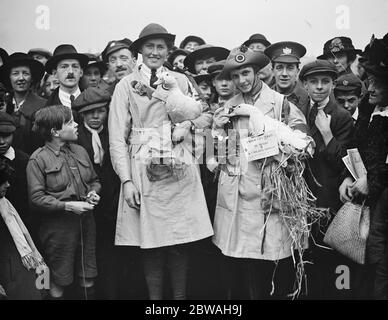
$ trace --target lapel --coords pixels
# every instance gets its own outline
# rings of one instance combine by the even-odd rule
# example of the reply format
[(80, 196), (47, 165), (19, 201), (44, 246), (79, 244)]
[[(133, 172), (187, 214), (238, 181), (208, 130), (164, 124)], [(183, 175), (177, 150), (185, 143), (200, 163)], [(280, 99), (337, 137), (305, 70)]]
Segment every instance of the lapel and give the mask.
[(255, 103), (254, 106), (258, 108), (264, 115), (269, 113), (274, 110), (276, 102), (275, 99), (274, 95), (272, 91), (268, 86), (268, 85), (263, 82), (263, 86), (258, 98)]
[[(332, 114), (336, 107), (336, 105), (331, 96), (330, 96), (328, 104), (323, 109), (326, 114)], [(313, 136), (317, 134), (317, 133), (320, 135), (319, 131), (315, 124), (313, 124), (310, 128), (310, 135)], [(309, 118), (310, 110), (310, 101), (309, 99), (307, 106), (307, 119)], [(335, 121), (332, 117), (332, 121)], [(331, 128), (333, 123), (333, 122), (331, 124)]]
[(24, 103), (23, 104), (20, 108), (20, 111), (25, 117), (30, 119), (31, 118), (33, 113), (37, 111), (41, 106), (36, 96), (35, 95), (32, 91), (30, 91), (27, 96)]

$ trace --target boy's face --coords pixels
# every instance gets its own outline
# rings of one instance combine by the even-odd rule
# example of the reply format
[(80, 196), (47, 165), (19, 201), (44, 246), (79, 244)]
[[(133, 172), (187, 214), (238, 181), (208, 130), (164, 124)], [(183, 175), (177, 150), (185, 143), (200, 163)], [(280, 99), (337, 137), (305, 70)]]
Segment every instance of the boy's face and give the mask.
[(65, 142), (70, 141), (76, 141), (78, 138), (78, 129), (77, 131), (78, 124), (74, 121), (73, 117), (71, 120), (66, 123), (63, 124), (61, 129), (57, 131), (58, 135), (61, 140)]
[(360, 97), (353, 93), (341, 92), (339, 92), (335, 95), (338, 105), (346, 110), (352, 115), (353, 115), (357, 108), (360, 102)]
[(89, 87), (97, 87), (99, 84), (101, 80), (101, 76), (102, 76), (98, 67), (91, 65), (93, 66), (88, 67), (85, 69), (83, 77), (81, 79), (81, 83), (83, 88), (85, 89)]
[(207, 102), (210, 98), (211, 94), (211, 86), (205, 81), (203, 81), (198, 84), (198, 87), (204, 97), (204, 98)]
[(235, 91), (235, 86), (233, 82), (233, 81), (225, 79), (219, 78), (217, 75), (213, 80), (213, 87), (214, 85), (216, 91), (220, 97), (226, 98), (231, 96), (234, 95)]
[(84, 122), (91, 128), (95, 130), (97, 130), (105, 123), (107, 116), (107, 111), (105, 107), (100, 108), (89, 111), (83, 113)]
[(313, 74), (308, 76), (304, 82), (304, 86), (308, 93), (311, 99), (315, 102), (321, 102), (327, 98), (330, 94), (334, 87), (334, 83), (332, 77), (328, 75), (324, 74)]
[(0, 133), (0, 155), (2, 156), (7, 152), (10, 147), (12, 143), (13, 138), (13, 134), (11, 133)]

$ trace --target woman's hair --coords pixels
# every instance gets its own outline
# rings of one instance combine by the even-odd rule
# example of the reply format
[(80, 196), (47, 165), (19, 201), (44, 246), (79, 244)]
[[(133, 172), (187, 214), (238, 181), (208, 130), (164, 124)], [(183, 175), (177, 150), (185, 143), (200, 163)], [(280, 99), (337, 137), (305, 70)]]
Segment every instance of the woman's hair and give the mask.
[(2, 184), (5, 182), (10, 180), (14, 172), (14, 169), (8, 164), (7, 160), (3, 159), (0, 159), (0, 184)]
[(72, 114), (71, 109), (65, 106), (61, 105), (54, 105), (52, 106), (44, 107), (36, 112), (35, 116), (35, 120), (33, 128), (33, 131), (37, 132), (42, 135), (45, 141), (52, 141), (51, 129), (59, 130), (62, 128), (63, 124), (69, 122), (72, 118)]

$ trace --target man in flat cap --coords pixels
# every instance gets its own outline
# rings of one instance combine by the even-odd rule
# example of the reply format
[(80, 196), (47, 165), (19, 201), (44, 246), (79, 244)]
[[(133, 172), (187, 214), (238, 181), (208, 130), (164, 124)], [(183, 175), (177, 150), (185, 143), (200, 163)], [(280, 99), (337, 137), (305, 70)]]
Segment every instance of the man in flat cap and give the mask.
[[(227, 257), (241, 268), (241, 276), (244, 281), (245, 292), (250, 299), (262, 299), (269, 298), (271, 294), (271, 279), (274, 279), (274, 296), (278, 298), (285, 298), (293, 291), (294, 267), (292, 257), (292, 248), (289, 235), (279, 215), (268, 214), (268, 209), (264, 208), (260, 201), (261, 193), (258, 189), (261, 179), (260, 167), (263, 163), (264, 159), (249, 162), (243, 161), (240, 153), (239, 140), (237, 138), (233, 154), (228, 156), (228, 161), (226, 165), (228, 172), (221, 170), (219, 178), (218, 194), (214, 224), (215, 235), (212, 240)], [(305, 118), (300, 110), (282, 95), (268, 87), (259, 77), (259, 71), (270, 62), (269, 58), (261, 52), (255, 52), (243, 45), (239, 48), (234, 49), (229, 56), (221, 74), (227, 75), (231, 78), (239, 92), (215, 112), (213, 127), (218, 133), (226, 130), (225, 125), (232, 125), (237, 135), (241, 138), (248, 136), (248, 118), (251, 110), (257, 109), (269, 117), (280, 120), (292, 128), (307, 131)], [(229, 136), (229, 142), (233, 136)], [(228, 112), (235, 107), (234, 111)]]
[(350, 67), (355, 60), (357, 54), (359, 54), (363, 51), (355, 48), (350, 38), (341, 36), (328, 40), (324, 45), (323, 54), (317, 57), (317, 59), (324, 59), (329, 61), (335, 64), (339, 76), (340, 76), (346, 73), (351, 73), (352, 71)]
[(103, 61), (108, 67), (109, 74), (113, 75), (113, 79), (112, 83), (110, 80), (107, 82), (112, 84), (111, 90), (113, 94), (114, 86), (124, 77), (131, 73), (135, 67), (137, 59), (137, 53), (132, 50), (131, 47), (132, 41), (126, 38), (120, 40), (115, 40), (109, 41), (107, 45), (101, 54)]
[[(316, 146), (314, 157), (308, 160), (311, 171), (306, 172), (306, 180), (312, 192), (317, 199), (316, 203), (317, 207), (329, 208), (331, 212), (336, 212), (341, 206), (338, 191), (341, 173), (345, 167), (342, 159), (347, 153), (347, 149), (352, 140), (354, 129), (353, 121), (348, 111), (338, 106), (332, 94), (334, 82), (338, 75), (336, 65), (326, 60), (317, 60), (304, 65), (299, 75), (310, 97), (307, 105), (301, 107), (306, 117), (310, 134), (314, 139)], [(333, 251), (326, 250), (314, 244), (317, 243), (324, 246), (322, 241), (325, 230), (321, 230), (326, 223), (322, 222), (320, 226), (314, 224), (312, 235), (314, 239), (311, 243), (311, 258), (315, 264), (309, 266), (311, 273), (308, 281), (311, 287), (307, 289), (311, 298), (335, 298), (339, 296), (340, 292), (335, 285), (337, 275), (335, 270), (338, 265), (347, 261), (342, 256)]]
[(352, 117), (354, 122), (356, 122), (359, 114), (358, 110), (358, 106), (361, 100), (362, 96), (362, 92), (363, 84), (357, 76), (352, 73), (347, 73), (337, 78), (335, 82), (334, 95), (338, 105), (348, 111)]
[(33, 59), (29, 55), (20, 52), (16, 52), (9, 57), (6, 63), (0, 69), (0, 81), (4, 84), (8, 91), (13, 93), (8, 97), (7, 106), (7, 112), (13, 116), (16, 122), (17, 129), (15, 133), (13, 142), (15, 147), (20, 149), (29, 154), (35, 150), (34, 148), (39, 146), (35, 142), (31, 133), (33, 123), (34, 113), (45, 105), (46, 101), (33, 92), (32, 87), (37, 83), (39, 83), (44, 73), (44, 66), (39, 62)]
[(304, 106), (307, 102), (309, 98), (307, 92), (298, 80), (299, 67), (300, 63), (300, 58), (304, 56), (306, 52), (306, 47), (296, 42), (287, 41), (283, 42), (278, 42), (271, 45), (263, 52), (271, 59), (275, 82), (275, 85), (271, 88), (286, 96), (288, 100), (298, 106)]
[(83, 69), (86, 67), (89, 60), (88, 56), (78, 53), (74, 46), (70, 44), (61, 44), (54, 50), (53, 57), (48, 60), (45, 66), (46, 72), (55, 76), (58, 80), (60, 84), (47, 101), (46, 105), (48, 106), (61, 104), (67, 107), (71, 108), (71, 102), (75, 100), (80, 95), (81, 91), (79, 87), (79, 82), (83, 74)]
[(116, 238), (115, 245), (140, 247), (144, 265), (144, 270), (150, 299), (163, 299), (163, 286), (164, 264), (168, 259), (174, 299), (186, 299), (186, 280), (188, 264), (188, 252), (185, 244), (209, 237), (213, 234), (197, 164), (193, 162), (189, 164), (172, 161), (171, 157), (163, 158), (161, 162), (159, 152), (156, 158), (152, 157), (152, 150), (159, 150), (153, 143), (156, 137), (162, 144), (181, 143), (187, 139), (193, 139), (192, 133), (194, 129), (203, 129), (210, 126), (212, 115), (204, 113), (194, 120), (177, 123), (171, 134), (169, 119), (165, 105), (166, 98), (170, 93), (163, 84), (156, 86), (157, 81), (163, 81), (161, 74), (170, 75), (177, 96), (185, 96), (185, 101), (198, 105), (194, 99), (187, 97), (189, 84), (187, 78), (182, 74), (167, 70), (164, 66), (169, 50), (173, 45), (175, 35), (168, 33), (166, 29), (159, 24), (151, 23), (145, 27), (131, 47), (142, 55), (142, 63), (128, 76), (122, 79), (117, 85), (113, 95), (108, 118), (111, 157), (113, 166), (121, 181), (122, 186), (117, 219)]

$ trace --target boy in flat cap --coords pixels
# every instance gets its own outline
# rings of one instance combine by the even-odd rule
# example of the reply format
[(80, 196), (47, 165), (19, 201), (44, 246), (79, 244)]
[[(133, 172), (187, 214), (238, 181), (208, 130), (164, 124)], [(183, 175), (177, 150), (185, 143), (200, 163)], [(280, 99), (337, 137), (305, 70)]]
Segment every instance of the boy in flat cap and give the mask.
[(164, 135), (165, 125), (169, 120), (162, 95), (170, 93), (160, 85), (155, 92), (158, 75), (167, 72), (175, 79), (180, 94), (187, 95), (189, 86), (187, 78), (182, 74), (167, 70), (163, 65), (175, 39), (175, 35), (168, 33), (166, 29), (159, 24), (151, 23), (142, 30), (137, 40), (132, 44), (132, 48), (141, 53), (143, 62), (133, 72), (118, 83), (113, 95), (108, 118), (110, 150), (113, 166), (121, 181), (121, 194), (118, 212), (116, 234), (116, 245), (141, 247), (145, 274), (150, 299), (163, 299), (163, 279), (165, 262), (169, 262), (174, 299), (186, 299), (186, 280), (188, 264), (188, 251), (186, 244), (209, 237), (213, 234), (197, 165), (193, 163), (181, 166), (167, 158), (161, 163), (155, 163), (147, 156), (152, 149), (152, 135), (159, 137), (162, 143), (173, 141), (178, 144), (185, 139), (192, 139), (192, 130), (210, 127), (211, 114), (204, 113), (196, 119), (179, 123), (172, 132)]
[(73, 119), (70, 108), (59, 105), (42, 108), (37, 112), (34, 127), (45, 139), (45, 145), (34, 152), (30, 158), (27, 167), (27, 177), (29, 197), (32, 209), (40, 216), (39, 237), (43, 253), (50, 270), (50, 298), (57, 299), (63, 299), (65, 288), (72, 284), (76, 277), (78, 282), (77, 291), (79, 298), (93, 299), (94, 293), (94, 279), (97, 273), (95, 250), (96, 234), (93, 212), (94, 206), (98, 204), (100, 199), (99, 194), (101, 186), (87, 152), (84, 148), (74, 143), (77, 139), (77, 124)]
[(288, 101), (292, 102), (298, 107), (303, 106), (306, 104), (309, 98), (307, 92), (298, 80), (300, 60), (306, 53), (306, 47), (296, 42), (287, 41), (275, 43), (265, 49), (264, 53), (271, 59), (275, 82), (275, 85), (271, 88), (287, 97)]
[(347, 73), (337, 78), (335, 82), (334, 95), (338, 105), (348, 111), (351, 115), (355, 123), (358, 116), (358, 106), (361, 100), (362, 96), (362, 92), (363, 84), (359, 78), (352, 73)]
[[(305, 65), (302, 69), (299, 76), (310, 97), (307, 105), (301, 107), (306, 117), (310, 132), (316, 144), (315, 156), (308, 160), (311, 171), (306, 173), (306, 180), (311, 190), (317, 199), (317, 207), (329, 208), (331, 213), (335, 213), (341, 206), (338, 190), (340, 176), (344, 166), (342, 159), (352, 139), (354, 130), (353, 121), (349, 113), (337, 105), (331, 93), (334, 87), (334, 82), (337, 77), (337, 70), (334, 64), (325, 60), (317, 60)], [(314, 240), (312, 244), (312, 258), (314, 263), (311, 267), (311, 276), (309, 280), (311, 287), (309, 291), (312, 298), (334, 298), (338, 296), (339, 292), (335, 285), (336, 274), (334, 269), (342, 262), (347, 260), (334, 252), (314, 245), (316, 243), (322, 244), (323, 233), (316, 225), (316, 229), (313, 233)]]
[(35, 140), (31, 132), (34, 115), (37, 111), (45, 105), (46, 100), (34, 93), (32, 89), (35, 84), (39, 83), (44, 74), (44, 66), (39, 62), (33, 59), (29, 55), (20, 52), (16, 52), (9, 57), (6, 63), (0, 69), (0, 80), (12, 94), (8, 97), (7, 106), (7, 113), (11, 114), (15, 120), (17, 129), (14, 135), (13, 145), (27, 153), (30, 154), (40, 145)]
[[(271, 276), (276, 272), (274, 279), (274, 296), (278, 298), (286, 298), (293, 290), (293, 276), (294, 270), (290, 237), (279, 215), (267, 214), (268, 209), (264, 208), (260, 201), (261, 193), (257, 186), (261, 180), (260, 166), (264, 159), (249, 162), (245, 163), (246, 169), (243, 174), (241, 156), (238, 151), (234, 157), (235, 161), (227, 163), (228, 173), (222, 170), (219, 177), (218, 194), (214, 225), (215, 234), (212, 240), (224, 254), (241, 267), (245, 288), (245, 292), (250, 299), (260, 299), (269, 298), (271, 294)], [(230, 121), (240, 136), (247, 135), (247, 120), (250, 115), (249, 110), (256, 108), (269, 117), (280, 120), (292, 128), (298, 129), (306, 132), (306, 122), (302, 112), (282, 95), (271, 89), (259, 78), (259, 71), (270, 62), (269, 58), (261, 52), (255, 52), (243, 46), (232, 51), (221, 73), (231, 78), (239, 92), (225, 103), (224, 107), (217, 110), (214, 115), (213, 128), (219, 130), (225, 130), (224, 126)], [(246, 107), (240, 114), (238, 107), (228, 115), (227, 110), (235, 106)], [(235, 150), (239, 149), (238, 141)]]
[(328, 40), (324, 45), (323, 54), (317, 57), (317, 59), (324, 59), (329, 61), (335, 64), (339, 76), (347, 73), (351, 73), (352, 71), (350, 67), (355, 60), (357, 55), (363, 51), (354, 48), (352, 41), (350, 38), (342, 36)]

